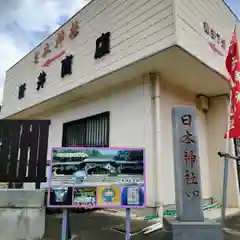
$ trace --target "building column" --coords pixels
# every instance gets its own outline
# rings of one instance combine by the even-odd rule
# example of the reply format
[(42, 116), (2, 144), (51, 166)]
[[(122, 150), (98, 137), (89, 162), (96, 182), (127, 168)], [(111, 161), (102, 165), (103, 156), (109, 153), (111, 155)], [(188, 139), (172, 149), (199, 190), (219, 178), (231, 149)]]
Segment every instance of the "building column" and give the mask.
[(152, 127), (153, 145), (152, 143), (153, 149), (152, 148), (153, 154), (153, 163), (152, 169), (153, 169), (152, 173), (153, 177), (153, 184), (154, 198), (155, 204), (158, 209), (158, 213), (162, 215), (162, 208), (163, 202), (161, 201), (162, 197), (161, 189), (161, 183), (163, 183), (161, 173), (161, 106), (161, 95), (160, 97), (161, 91), (161, 83), (160, 74), (155, 72), (153, 72), (148, 74), (151, 86), (151, 94), (152, 116), (152, 121), (153, 129)]

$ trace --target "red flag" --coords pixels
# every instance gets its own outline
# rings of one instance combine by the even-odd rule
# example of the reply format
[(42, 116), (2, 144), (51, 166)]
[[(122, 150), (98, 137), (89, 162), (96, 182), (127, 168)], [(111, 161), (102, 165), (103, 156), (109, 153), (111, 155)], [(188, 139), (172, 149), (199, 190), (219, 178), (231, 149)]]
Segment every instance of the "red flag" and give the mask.
[[(236, 31), (234, 31), (232, 37), (228, 53), (228, 55), (226, 58), (226, 67), (231, 77), (230, 81), (231, 93), (231, 111), (229, 119), (229, 124), (228, 128), (229, 132), (229, 138), (240, 138), (240, 64), (238, 48), (238, 44), (237, 40)], [(227, 135), (228, 134), (225, 134), (225, 139)]]
[(235, 29), (232, 36), (232, 39), (230, 43), (228, 54), (225, 61), (226, 68), (229, 73), (231, 77), (230, 82), (231, 88), (234, 87), (235, 83), (235, 78), (234, 74), (236, 69), (236, 65), (239, 60), (238, 44), (237, 40), (236, 31)]

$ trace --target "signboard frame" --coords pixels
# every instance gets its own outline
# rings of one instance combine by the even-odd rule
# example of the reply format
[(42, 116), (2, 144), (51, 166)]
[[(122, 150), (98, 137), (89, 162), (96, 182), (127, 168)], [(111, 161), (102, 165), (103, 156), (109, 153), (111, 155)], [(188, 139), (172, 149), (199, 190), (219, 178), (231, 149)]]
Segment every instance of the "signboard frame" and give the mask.
[[(126, 209), (131, 208), (146, 208), (146, 182), (145, 159), (145, 148), (112, 148), (90, 147), (54, 147), (52, 150), (52, 155), (50, 167), (51, 171), (48, 182), (48, 193), (47, 204), (48, 208), (82, 208), (86, 209), (95, 208), (122, 208)], [(93, 169), (87, 167), (94, 162), (96, 170), (98, 165), (104, 164), (111, 170), (106, 174), (88, 174), (79, 182), (76, 171), (73, 178), (67, 178), (68, 182), (64, 182), (64, 175), (58, 174), (57, 176), (54, 168), (56, 165), (63, 166), (69, 163), (76, 164), (79, 168), (78, 174), (88, 171)], [(73, 158), (73, 152), (80, 153), (100, 154), (100, 157), (93, 158), (86, 156), (79, 161), (69, 161), (65, 159)], [(70, 157), (62, 157), (65, 161), (56, 161), (57, 157), (59, 157), (64, 150), (67, 156), (68, 153)], [(56, 203), (56, 198), (64, 195), (65, 197), (60, 202)], [(130, 172), (130, 174), (123, 174), (123, 169)], [(95, 179), (100, 179), (100, 182), (91, 182)], [(97, 190), (91, 192), (87, 191), (91, 188)], [(112, 158), (106, 159), (104, 153), (109, 156)], [(131, 171), (136, 173), (134, 178), (131, 174)], [(75, 154), (79, 160), (81, 158), (79, 154)], [(60, 182), (56, 181), (56, 180), (61, 175)], [(77, 199), (77, 192), (80, 194)], [(122, 158), (124, 155), (124, 161)]]

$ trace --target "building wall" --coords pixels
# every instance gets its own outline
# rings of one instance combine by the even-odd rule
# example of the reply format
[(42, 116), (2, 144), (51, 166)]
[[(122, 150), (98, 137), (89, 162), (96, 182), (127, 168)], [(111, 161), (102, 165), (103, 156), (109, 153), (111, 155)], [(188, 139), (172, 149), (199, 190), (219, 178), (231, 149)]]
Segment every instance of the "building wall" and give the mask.
[[(61, 146), (62, 138), (63, 123), (75, 120), (110, 110), (110, 147), (145, 147), (146, 153), (147, 195), (147, 205), (152, 207), (159, 203), (166, 205), (175, 204), (174, 174), (173, 165), (173, 147), (171, 115), (171, 110), (174, 106), (183, 105), (195, 105), (195, 98), (194, 94), (174, 85), (168, 83), (161, 78), (160, 104), (161, 122), (160, 130), (161, 140), (161, 159), (154, 159), (154, 151), (153, 136), (154, 132), (153, 119), (151, 84), (147, 78), (139, 78), (98, 94), (94, 93), (93, 96), (85, 100), (67, 104), (59, 109), (54, 109), (51, 114), (38, 117), (51, 119), (51, 123), (49, 136), (48, 159), (51, 159), (51, 148), (55, 146)], [(197, 109), (197, 136), (199, 141), (201, 177), (202, 185), (203, 198), (208, 198), (212, 197), (221, 202), (223, 173), (223, 160), (218, 157), (217, 152), (225, 149), (225, 141), (223, 137), (226, 124), (226, 119), (225, 119), (227, 103), (226, 98), (212, 98), (210, 102), (210, 107), (207, 115)], [(228, 204), (233, 207), (237, 207), (239, 203), (239, 197), (237, 176), (235, 163), (230, 161), (229, 173), (228, 196)]]
[[(161, 90), (161, 112), (162, 120), (161, 124), (162, 134), (162, 149), (161, 172), (163, 184), (162, 189), (163, 200), (164, 204), (175, 204), (174, 172), (173, 153), (173, 145), (172, 130), (171, 113), (172, 108), (178, 106), (183, 106), (187, 105), (196, 106), (195, 97), (192, 93), (180, 88), (162, 81)], [(203, 197), (207, 198), (211, 197), (211, 189), (208, 163), (209, 159), (207, 152), (208, 147), (207, 144), (207, 131), (206, 118), (205, 114), (197, 110), (197, 135), (199, 143), (200, 155), (199, 157), (200, 161), (201, 174)]]
[[(67, 105), (66, 110), (64, 107), (58, 112), (51, 116), (44, 116), (51, 119), (48, 154), (48, 160), (51, 154), (51, 147), (61, 145), (62, 139), (62, 129), (63, 123), (96, 114), (106, 111), (110, 111), (110, 146), (115, 147), (145, 147), (146, 151), (146, 159), (148, 206), (154, 206), (156, 202), (160, 202), (166, 205), (175, 203), (174, 177), (173, 170), (172, 124), (171, 121), (171, 108), (178, 105), (195, 105), (195, 96), (191, 93), (184, 90), (178, 87), (168, 84), (163, 80), (161, 83), (161, 105), (160, 109), (161, 113), (161, 150), (161, 159), (153, 159), (154, 154), (153, 143), (152, 107), (151, 92), (151, 84), (147, 79), (141, 80), (139, 79), (132, 82), (127, 82), (123, 85), (109, 90), (104, 93), (86, 101), (85, 103), (78, 102), (73, 105)], [(206, 115), (198, 110), (197, 115), (197, 130), (200, 148), (200, 163), (202, 179), (203, 197), (208, 198), (212, 196), (209, 171), (209, 162), (207, 140), (208, 133), (207, 126)], [(157, 186), (154, 185), (157, 178)], [(156, 179), (153, 173), (157, 174)]]
[[(223, 2), (218, 0), (173, 0), (160, 0), (130, 0), (126, 1), (116, 0), (94, 0), (72, 19), (79, 21), (80, 33), (74, 40), (66, 39), (63, 44), (62, 49), (53, 49), (49, 55), (37, 65), (33, 63), (35, 50), (28, 55), (7, 72), (3, 100), (3, 116), (10, 115), (91, 81), (166, 48), (174, 43), (176, 30), (177, 43), (186, 50), (217, 71), (227, 76), (224, 65), (224, 61), (235, 18)], [(161, 87), (161, 150), (161, 159), (153, 159), (153, 134), (151, 89), (150, 82), (146, 79), (137, 79), (111, 89), (107, 89), (100, 94), (93, 94), (84, 100), (63, 106), (50, 115), (38, 116), (42, 118), (50, 118), (52, 122), (50, 128), (48, 159), (50, 159), (51, 147), (61, 145), (63, 123), (103, 112), (110, 111), (110, 147), (146, 147), (148, 206), (154, 206), (155, 200), (161, 201), (165, 204), (174, 204), (174, 190), (171, 108), (177, 105), (195, 105), (195, 95), (180, 88), (169, 84), (162, 80)], [(222, 179), (222, 166), (216, 154), (218, 149), (224, 146), (223, 134), (225, 123), (223, 116), (225, 111), (225, 104), (216, 102), (212, 99), (210, 109), (207, 115), (197, 111), (197, 130), (200, 148), (200, 163), (202, 178), (203, 197), (213, 197), (219, 200), (221, 195), (220, 186)], [(49, 68), (45, 69), (47, 75), (47, 82), (44, 88), (37, 92), (36, 87), (37, 76), (42, 69), (40, 65), (49, 58), (62, 50), (66, 50), (68, 54), (74, 54), (73, 67), (73, 74), (62, 79), (60, 77), (61, 59), (56, 60)], [(94, 60), (95, 42), (101, 33), (111, 31), (111, 53), (98, 60)], [(226, 50), (222, 49), (220, 45), (212, 40), (203, 30), (203, 21), (207, 22), (212, 27), (226, 40)], [(230, 178), (231, 186), (229, 191), (232, 204), (236, 205), (236, 194), (235, 169), (232, 164)], [(18, 86), (25, 82), (27, 83), (26, 98), (18, 100)], [(45, 43), (52, 43), (56, 37), (56, 33), (35, 49), (41, 51)], [(214, 43), (222, 56), (212, 50), (209, 43)], [(64, 31), (68, 32), (71, 21), (62, 27)], [(155, 185), (154, 172), (157, 172), (157, 188)]]
[[(36, 51), (42, 51), (45, 43), (49, 43), (53, 45), (56, 38), (56, 33), (44, 42), (9, 70), (7, 71), (4, 89), (3, 104), (2, 114), (5, 116), (15, 113), (81, 85), (91, 81), (164, 49), (172, 45), (174, 32), (173, 25), (174, 20), (173, 13), (173, 0), (163, 0), (159, 1), (153, 0), (130, 0), (126, 1), (120, 0), (95, 0), (90, 3), (75, 16), (72, 20), (79, 20), (79, 34), (75, 39), (71, 40), (66, 36), (61, 49), (53, 48), (51, 52), (44, 59), (40, 59), (40, 64), (34, 64), (34, 55)], [(73, 54), (73, 72), (71, 76), (67, 76), (61, 79), (61, 61), (64, 56), (53, 62), (50, 67), (42, 68), (41, 65), (49, 58), (62, 51), (66, 50), (68, 54)], [(94, 58), (96, 39), (104, 33), (109, 31), (111, 34), (111, 53), (96, 61)], [(44, 88), (37, 92), (36, 87), (37, 77), (42, 69), (47, 73), (47, 81)], [(25, 82), (27, 84), (26, 97), (18, 101), (18, 86)], [(72, 21), (70, 21), (63, 26), (59, 31), (64, 30), (68, 35)]]
[[(227, 54), (228, 49), (235, 23), (236, 23), (236, 18), (224, 2), (220, 0), (175, 0), (175, 5), (176, 26), (176, 32), (177, 44), (204, 63), (223, 75), (228, 77), (225, 67), (225, 57)], [(216, 40), (213, 40), (210, 35), (208, 35), (204, 32), (203, 23), (205, 20), (213, 30), (219, 33), (222, 39), (226, 40), (226, 45), (225, 49), (222, 48), (220, 43)], [(216, 49), (222, 54), (222, 56), (211, 48), (209, 44), (215, 44)]]
[(67, 106), (63, 108), (53, 115), (44, 117), (51, 119), (51, 123), (49, 136), (48, 159), (51, 157), (51, 147), (57, 146), (61, 146), (62, 142), (62, 131), (63, 123), (75, 120), (107, 111), (110, 111), (110, 147), (145, 147), (146, 151), (146, 160), (147, 182), (148, 206), (154, 206), (155, 198), (154, 194), (153, 171), (154, 166), (152, 163), (153, 159), (152, 138), (153, 140), (152, 131), (151, 100), (151, 94), (150, 83), (146, 80), (137, 79), (139, 80), (126, 83), (113, 89), (109, 89), (105, 93), (99, 94), (94, 94), (95, 96), (85, 102), (86, 103), (77, 102), (72, 105), (67, 104)]
[[(197, 110), (197, 135), (199, 143), (199, 154), (201, 174), (201, 178), (203, 198), (212, 198), (222, 203), (223, 174), (224, 160), (219, 158), (217, 154), (220, 151), (225, 151), (226, 147), (226, 142), (224, 138), (224, 132), (226, 128), (226, 120), (228, 101), (226, 96), (210, 98), (209, 110), (206, 114), (201, 111)], [(162, 120), (161, 124), (162, 134), (161, 171), (162, 181), (163, 183), (161, 192), (163, 197), (162, 201), (166, 204), (174, 204), (175, 196), (174, 182), (173, 161), (172, 125), (171, 120), (171, 110), (174, 106), (181, 105), (196, 105), (195, 97), (193, 94), (185, 90), (162, 81), (161, 90), (161, 111)], [(231, 160), (230, 159), (229, 165), (227, 203), (229, 207), (240, 207), (239, 191), (237, 169), (236, 162)], [(230, 141), (230, 153), (235, 154), (234, 151), (233, 141)]]
[[(223, 179), (224, 159), (219, 157), (217, 154), (220, 151), (226, 151), (226, 141), (224, 138), (224, 133), (226, 129), (227, 121), (227, 107), (228, 103), (227, 96), (223, 97), (218, 97), (210, 99), (210, 108), (207, 114), (208, 134), (208, 151), (209, 161), (210, 177), (210, 181), (212, 192), (214, 198), (221, 202), (222, 200)], [(232, 160), (229, 160), (228, 188), (228, 197), (227, 202), (229, 206), (235, 207), (239, 207), (239, 191), (237, 171), (236, 166), (236, 162)], [(229, 152), (235, 155), (234, 150), (233, 141), (231, 139)]]

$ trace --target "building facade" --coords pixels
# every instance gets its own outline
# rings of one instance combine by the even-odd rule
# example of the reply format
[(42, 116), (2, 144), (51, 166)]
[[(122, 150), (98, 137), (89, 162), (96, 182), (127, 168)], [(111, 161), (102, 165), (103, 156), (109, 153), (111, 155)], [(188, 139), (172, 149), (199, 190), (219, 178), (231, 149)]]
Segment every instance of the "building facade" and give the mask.
[[(51, 119), (48, 159), (52, 146), (100, 146), (123, 147), (144, 147), (146, 151), (147, 191), (147, 204), (150, 209), (175, 203), (171, 111), (172, 107), (179, 105), (195, 105), (197, 109), (197, 129), (199, 141), (203, 198), (221, 201), (223, 170), (223, 160), (218, 157), (217, 152), (225, 150), (224, 132), (226, 127), (226, 115), (228, 103), (228, 75), (225, 69), (225, 59), (231, 37), (237, 18), (222, 0), (147, 0), (99, 0), (93, 0), (63, 26), (10, 69), (6, 72), (1, 118), (16, 119)], [(235, 162), (230, 162), (229, 173), (228, 206), (239, 207), (239, 187), (237, 166)], [(235, 148), (231, 143), (233, 153)]]

